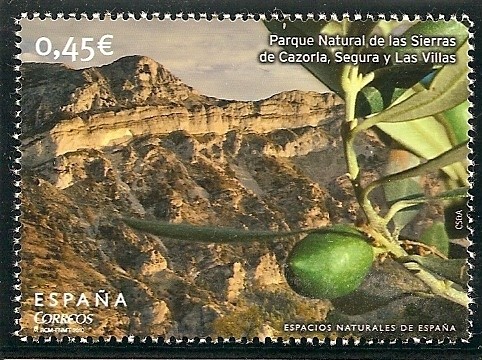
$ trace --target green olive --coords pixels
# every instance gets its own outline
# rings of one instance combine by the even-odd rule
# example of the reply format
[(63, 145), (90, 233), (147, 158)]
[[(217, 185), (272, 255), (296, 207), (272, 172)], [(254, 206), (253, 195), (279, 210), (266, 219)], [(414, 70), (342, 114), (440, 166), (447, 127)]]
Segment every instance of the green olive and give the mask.
[(374, 260), (373, 249), (367, 242), (367, 238), (360, 232), (352, 227), (344, 225), (339, 225), (309, 234), (294, 246), (287, 259), (285, 275), (288, 283), (294, 291), (304, 296), (315, 298), (332, 299), (349, 294), (358, 288), (369, 271)]

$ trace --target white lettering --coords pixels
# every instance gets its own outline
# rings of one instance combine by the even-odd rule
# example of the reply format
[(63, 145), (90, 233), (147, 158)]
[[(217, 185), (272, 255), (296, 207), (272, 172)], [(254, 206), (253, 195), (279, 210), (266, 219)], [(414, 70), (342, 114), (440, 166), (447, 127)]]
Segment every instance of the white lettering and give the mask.
[(63, 296), (63, 306), (66, 307), (67, 307), (68, 303), (74, 300), (74, 297), (72, 293), (64, 293)]
[(88, 301), (86, 296), (85, 293), (81, 293), (81, 294), (76, 304), (76, 307), (78, 307), (83, 304), (84, 305), (88, 307), (90, 306), (89, 301)]
[[(97, 292), (95, 296), (96, 302), (96, 307), (98, 307), (101, 302), (105, 307), (107, 307), (109, 306), (109, 294), (107, 293), (102, 293), (104, 294), (98, 293)], [(102, 298), (102, 295), (104, 295), (104, 298)]]
[(43, 307), (43, 293), (35, 293), (34, 296), (34, 306)]
[(54, 292), (49, 295), (49, 306), (53, 307), (58, 305), (58, 301), (57, 298), (58, 293)]
[(118, 304), (123, 304), (124, 307), (127, 307), (127, 305), (124, 297), (122, 293), (119, 293), (116, 300), (114, 304), (114, 307), (118, 307), (120, 305)]

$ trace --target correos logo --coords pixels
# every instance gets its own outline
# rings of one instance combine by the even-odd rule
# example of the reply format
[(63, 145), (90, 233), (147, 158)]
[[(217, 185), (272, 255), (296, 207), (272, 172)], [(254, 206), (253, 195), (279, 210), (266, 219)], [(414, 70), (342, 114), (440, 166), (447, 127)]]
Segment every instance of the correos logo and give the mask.
[(87, 324), (92, 324), (93, 320), (93, 314), (73, 314), (55, 313), (51, 313), (37, 312), (34, 317), (35, 324), (53, 325), (58, 324), (80, 324), (78, 325)]

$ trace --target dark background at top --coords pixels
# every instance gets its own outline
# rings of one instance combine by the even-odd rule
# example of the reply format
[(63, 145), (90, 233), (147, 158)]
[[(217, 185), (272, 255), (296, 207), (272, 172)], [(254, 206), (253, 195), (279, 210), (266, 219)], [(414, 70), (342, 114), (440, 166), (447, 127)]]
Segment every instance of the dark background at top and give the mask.
[[(190, 1), (130, 0), (108, 1), (90, 1), (58, 0), (54, 1), (0, 0), (0, 205), (0, 357), (23, 358), (27, 357), (88, 358), (104, 357), (117, 358), (155, 357), (170, 358), (337, 358), (345, 359), (358, 358), (381, 358), (400, 359), (425, 358), (482, 359), (482, 316), (481, 312), (482, 278), (481, 214), (482, 196), (479, 165), (482, 154), (480, 116), (482, 109), (480, 89), (482, 52), (482, 3), (476, 0), (426, 1), (420, 0), (350, 1), (346, 0), (316, 1), (272, 1), (268, 0), (248, 1)], [(474, 231), (472, 251), (480, 255), (475, 261), (476, 270), (472, 271), (475, 302), (470, 308), (474, 311), (472, 332), (474, 336), (469, 343), (458, 342), (454, 345), (439, 345), (433, 348), (428, 345), (400, 344), (390, 347), (381, 345), (352, 348), (291, 346), (261, 345), (240, 346), (231, 344), (204, 346), (156, 346), (116, 344), (97, 344), (89, 346), (71, 344), (27, 345), (11, 336), (14, 326), (13, 298), (16, 294), (13, 290), (14, 280), (11, 274), (16, 270), (13, 266), (15, 259), (11, 240), (16, 224), (13, 220), (14, 186), (15, 177), (11, 170), (17, 167), (12, 160), (20, 155), (14, 148), (19, 144), (11, 136), (14, 132), (15, 112), (19, 110), (15, 105), (15, 74), (13, 70), (15, 49), (14, 18), (23, 12), (76, 13), (94, 13), (107, 11), (114, 13), (130, 12), (191, 13), (225, 13), (234, 14), (282, 12), (286, 14), (303, 13), (368, 14), (425, 15), (429, 13), (435, 15), (468, 14), (474, 23), (473, 62), (475, 85), (471, 88), (476, 92), (471, 99), (474, 105), (472, 109), (474, 130), (473, 159), (475, 164), (474, 171), (472, 227)]]

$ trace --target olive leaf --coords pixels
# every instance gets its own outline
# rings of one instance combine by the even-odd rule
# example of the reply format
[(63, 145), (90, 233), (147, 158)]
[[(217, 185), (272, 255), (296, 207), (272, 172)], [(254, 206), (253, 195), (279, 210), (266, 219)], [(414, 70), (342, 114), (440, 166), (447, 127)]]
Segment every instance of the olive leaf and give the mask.
[[(383, 188), (386, 200), (389, 205), (394, 203), (409, 196), (424, 194), (418, 178), (407, 178), (402, 180), (383, 184)], [(391, 149), (385, 170), (385, 174), (388, 175), (402, 171), (420, 164), (420, 160), (418, 157), (407, 151), (402, 149)], [(402, 210), (395, 214), (392, 219), (396, 227), (400, 230), (404, 227), (416, 216), (419, 211), (417, 208), (411, 207), (410, 209)]]
[(437, 275), (461, 285), (466, 285), (468, 280), (467, 267), (467, 261), (464, 259), (442, 259), (437, 257), (431, 256), (426, 256), (412, 255), (398, 259), (403, 262), (408, 262), (412, 261), (417, 263), (426, 269), (437, 274)]
[[(448, 135), (453, 145), (458, 144), (468, 139), (468, 131), (470, 128), (468, 121), (470, 117), (469, 108), (469, 101), (466, 100), (453, 108), (437, 114), (434, 116), (446, 129)], [(420, 83), (425, 86), (429, 86), (437, 71), (433, 71), (422, 79)]]
[(167, 237), (180, 240), (185, 240), (197, 242), (224, 243), (229, 243), (253, 241), (264, 241), (281, 238), (314, 231), (316, 229), (308, 229), (283, 232), (261, 231), (253, 231), (231, 228), (208, 226), (203, 226), (188, 224), (175, 224), (166, 222), (129, 218), (122, 218), (122, 221), (132, 228), (138, 230), (149, 233), (154, 235)]
[(381, 32), (382, 36), (387, 37), (398, 27), (402, 25), (403, 27), (403, 23), (401, 22), (390, 20), (380, 20), (377, 25)]
[(450, 200), (464, 198), (468, 197), (469, 187), (461, 187), (459, 188), (453, 189), (431, 196), (416, 196), (411, 198), (403, 199), (401, 200), (413, 204), (425, 203), (438, 200)]
[(378, 22), (369, 20), (363, 21), (352, 21), (348, 19), (344, 19), (348, 21), (347, 26), (348, 24), (347, 32), (346, 36), (359, 36), (366, 35), (367, 40), (370, 35), (375, 27), (377, 26)]
[(446, 111), (442, 114), (451, 130), (451, 132), (453, 135), (453, 140), (454, 144), (458, 144), (468, 139), (468, 133), (470, 126), (468, 121), (470, 117), (469, 108), (470, 104), (468, 100), (467, 100), (453, 108)]
[(419, 82), (420, 78), (423, 78), (432, 68), (432, 64), (405, 64), (401, 65), (392, 65), (378, 69), (374, 71), (375, 76), (373, 81), (367, 86), (362, 89), (358, 95), (356, 107), (356, 117), (365, 117), (371, 114), (380, 112), (388, 107), (396, 101), (407, 90)]
[[(432, 116), (403, 123), (379, 123), (376, 126), (405, 148), (415, 154), (426, 159), (431, 159), (468, 139), (469, 119), (470, 114), (468, 111), (469, 104), (467, 100), (457, 106), (442, 113), (439, 113)], [(468, 176), (465, 162), (463, 162), (453, 164), (444, 168), (443, 170), (457, 185), (466, 185), (468, 182)], [(400, 99), (410, 95), (404, 94)]]
[(439, 70), (428, 89), (409, 89), (409, 91), (414, 93), (406, 99), (366, 119), (355, 128), (355, 132), (365, 130), (379, 123), (394, 123), (412, 121), (418, 119), (425, 118), (452, 108), (467, 100), (468, 94), (468, 43), (465, 42), (456, 53), (458, 60), (456, 64), (445, 65)]
[(328, 22), (322, 26), (320, 33), (323, 34), (333, 36), (337, 35), (344, 36), (345, 34), (345, 29), (348, 23), (345, 18), (344, 20), (340, 21), (332, 21)]
[[(408, 28), (401, 36), (407, 39), (407, 45), (402, 47), (387, 47), (386, 49), (388, 53), (394, 54), (397, 52), (402, 56), (405, 54), (419, 54), (429, 48), (430, 51), (447, 53), (449, 49), (451, 52), (457, 49), (467, 40), (469, 33), (468, 28), (462, 23), (456, 20), (450, 20), (448, 21), (441, 20), (437, 21), (421, 21)], [(436, 46), (438, 45), (423, 47), (425, 46), (413, 46), (411, 37), (415, 37), (415, 40), (419, 40), (421, 36), (425, 38), (443, 37), (444, 38), (455, 38), (457, 46), (453, 47)]]
[[(449, 129), (440, 121), (440, 117), (431, 116), (426, 118), (419, 119), (406, 123), (401, 124), (395, 123), (383, 123), (377, 124), (377, 127), (405, 148), (424, 159), (432, 159), (441, 154), (451, 149), (454, 145), (452, 142)], [(446, 166), (442, 169), (450, 178), (465, 184), (467, 183), (467, 171), (466, 167), (463, 163), (467, 158), (469, 151), (466, 147), (464, 152), (457, 162)]]
[[(405, 148), (415, 154), (426, 159), (431, 159), (448, 150), (462, 141), (468, 139), (469, 115), (468, 108), (468, 101), (466, 100), (455, 107), (444, 112), (440, 113), (424, 118), (402, 123), (379, 123), (376, 126)], [(455, 163), (442, 169), (456, 186), (464, 185), (468, 184), (468, 175), (464, 158), (461, 163)], [(420, 89), (425, 89), (424, 85), (428, 85), (433, 77), (433, 72), (430, 75), (425, 77), (421, 82), (407, 91), (396, 100), (395, 104), (400, 102), (409, 97)]]
[(377, 187), (386, 183), (419, 176), (431, 171), (435, 171), (462, 160), (466, 158), (467, 154), (467, 146), (468, 140), (467, 142), (462, 143), (443, 153), (435, 158), (431, 159), (426, 162), (419, 165), (397, 173), (385, 176), (372, 182), (366, 187), (365, 192), (367, 194)]
[(445, 229), (445, 224), (442, 222), (435, 222), (423, 232), (418, 241), (424, 244), (435, 247), (441, 253), (446, 256), (448, 256), (449, 250), (449, 238)]
[(398, 200), (396, 203), (391, 206), (389, 210), (385, 216), (386, 221), (390, 220), (400, 211), (407, 208), (419, 205), (420, 204), (443, 200), (451, 200), (463, 198), (468, 197), (468, 187), (459, 187), (461, 188), (452, 189), (448, 191), (438, 194), (434, 196), (410, 196), (406, 198)]
[[(380, 64), (371, 64), (372, 68), (368, 69), (374, 73), (374, 80), (360, 92), (357, 102), (356, 117), (362, 117), (379, 112), (391, 105), (406, 89), (410, 88), (427, 75), (436, 65), (430, 63), (404, 64), (395, 64), (392, 62), (387, 66), (380, 67)], [(462, 46), (468, 37), (468, 28), (459, 22), (454, 20), (449, 21), (425, 21), (416, 23), (399, 36), (406, 38), (408, 42), (406, 46), (400, 47), (396, 47), (388, 45), (383, 48), (383, 52), (390, 55), (393, 61), (396, 51), (401, 56), (407, 53), (418, 55), (422, 51), (427, 51), (425, 47), (412, 47), (410, 37), (415, 35), (453, 37), (456, 39), (457, 46), (448, 48), (435, 46), (429, 49), (435, 51), (447, 52), (447, 48), (452, 52)], [(387, 39), (394, 29), (400, 26), (405, 26), (395, 22), (380, 20), (377, 25), (383, 36)]]

